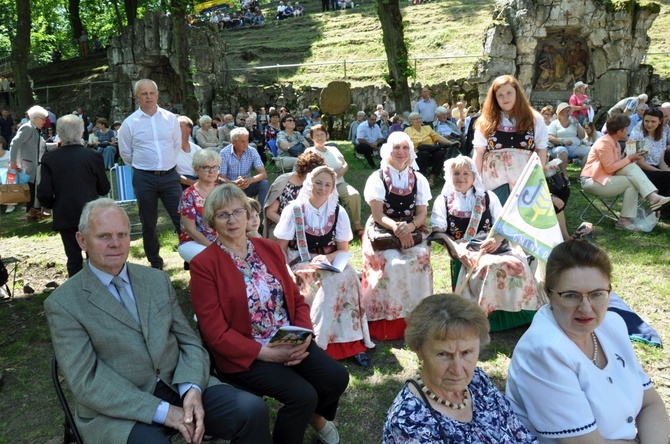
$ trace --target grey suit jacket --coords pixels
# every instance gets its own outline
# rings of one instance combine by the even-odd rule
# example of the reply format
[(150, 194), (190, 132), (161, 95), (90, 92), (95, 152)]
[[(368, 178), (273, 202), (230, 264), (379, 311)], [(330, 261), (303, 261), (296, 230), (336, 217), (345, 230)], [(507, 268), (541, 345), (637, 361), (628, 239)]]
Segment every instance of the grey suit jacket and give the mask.
[(44, 153), (48, 150), (50, 151), (57, 148), (57, 143), (46, 143), (32, 123), (33, 122), (27, 122), (18, 129), (17, 133), (10, 143), (10, 160), (17, 163), (24, 173), (30, 175), (29, 183), (35, 183), (38, 165)]
[(209, 376), (209, 357), (179, 307), (174, 289), (164, 272), (128, 263), (128, 271), (140, 318), (141, 329), (126, 310), (103, 285), (87, 265), (46, 299), (44, 305), (56, 356), (62, 373), (75, 398), (75, 420), (85, 442), (94, 443), (125, 443), (136, 420), (149, 424), (161, 400), (153, 395), (158, 378), (176, 391), (178, 383), (195, 383), (203, 389), (220, 382)]

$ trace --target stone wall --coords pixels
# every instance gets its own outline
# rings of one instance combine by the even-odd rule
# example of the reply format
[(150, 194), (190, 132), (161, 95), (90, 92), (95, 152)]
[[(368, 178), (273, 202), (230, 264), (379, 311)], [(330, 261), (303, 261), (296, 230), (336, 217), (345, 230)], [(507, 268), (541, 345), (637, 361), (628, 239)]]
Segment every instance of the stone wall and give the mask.
[[(150, 78), (158, 84), (161, 103), (171, 102), (180, 103), (183, 99), (180, 95), (180, 78), (178, 74), (178, 62), (174, 48), (171, 16), (158, 12), (147, 12), (142, 20), (137, 20), (133, 27), (126, 27), (123, 34), (110, 39), (108, 51), (109, 67), (109, 75), (112, 82), (112, 102), (110, 114), (112, 119), (122, 119), (136, 109), (132, 92), (133, 83), (143, 78)], [(222, 87), (224, 67), (222, 52), (214, 49), (224, 47), (218, 32), (207, 23), (202, 26), (187, 27), (187, 38), (189, 42), (189, 56), (196, 97), (200, 105), (200, 114), (210, 114), (216, 91)]]
[(650, 79), (650, 71), (641, 63), (648, 49), (650, 41), (647, 32), (660, 11), (660, 4), (647, 1), (643, 6), (634, 0), (500, 0), (496, 5), (492, 23), (487, 31), (484, 46), (484, 58), (479, 60), (477, 72), (469, 81), (478, 85), (480, 101), (484, 99), (491, 83), (498, 75), (511, 74), (517, 77), (531, 99), (539, 99), (549, 103), (557, 101), (567, 101), (572, 91), (572, 81), (565, 90), (552, 93), (533, 91), (532, 87), (538, 74), (536, 62), (540, 42), (544, 39), (555, 39), (564, 42), (568, 39), (585, 42), (589, 58), (585, 82), (591, 86), (587, 92), (595, 104), (609, 107), (623, 97), (639, 94), (647, 90)]

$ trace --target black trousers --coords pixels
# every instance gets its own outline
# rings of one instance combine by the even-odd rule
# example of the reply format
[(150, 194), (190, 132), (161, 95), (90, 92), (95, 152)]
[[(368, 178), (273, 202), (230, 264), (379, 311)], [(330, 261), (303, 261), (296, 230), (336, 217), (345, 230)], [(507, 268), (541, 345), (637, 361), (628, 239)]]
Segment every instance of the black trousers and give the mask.
[(428, 175), (428, 168), (432, 169), (431, 170), (430, 174), (440, 177), (442, 174), (442, 170), (445, 159), (445, 147), (438, 145), (426, 145), (420, 144), (417, 151), (417, 164), (421, 173), (424, 175)]
[[(221, 439), (230, 440), (234, 443), (250, 443), (269, 444), (271, 440), (269, 430), (269, 414), (267, 406), (261, 398), (226, 384), (208, 387), (202, 395), (203, 405), (205, 412), (205, 434)], [(161, 424), (155, 423), (148, 424), (137, 422), (133, 427), (127, 441), (128, 444), (169, 444), (171, 438), (177, 431)], [(161, 381), (154, 390), (154, 395), (171, 404), (181, 407), (182, 403), (177, 393), (172, 390)]]
[(67, 259), (66, 267), (67, 267), (69, 277), (73, 276), (83, 268), (82, 250), (77, 241), (76, 236), (77, 228), (69, 229), (59, 230), (59, 231)]
[(160, 247), (158, 239), (157, 227), (158, 213), (158, 200), (160, 199), (173, 223), (176, 232), (180, 232), (180, 219), (178, 211), (178, 207), (182, 192), (179, 175), (175, 170), (163, 175), (158, 175), (134, 168), (132, 181), (137, 199), (142, 231), (144, 250), (148, 260), (154, 268), (162, 268), (163, 260), (160, 256), (159, 251)]
[(322, 6), (322, 12), (329, 11), (330, 9), (330, 0), (321, 0)]
[(312, 342), (308, 348), (309, 355), (297, 366), (285, 366), (281, 364), (255, 360), (246, 372), (226, 374), (227, 380), (260, 395), (267, 395), (283, 403), (277, 414), (273, 435), (273, 444), (302, 444), (306, 428), (312, 415), (316, 413), (331, 421), (335, 418), (340, 397), (348, 385), (349, 375), (346, 369), (338, 362), (329, 357), (322, 349)]
[(373, 149), (371, 145), (366, 142), (355, 144), (355, 151), (359, 153), (364, 155), (368, 163), (373, 169), (377, 168), (374, 161), (373, 154)]

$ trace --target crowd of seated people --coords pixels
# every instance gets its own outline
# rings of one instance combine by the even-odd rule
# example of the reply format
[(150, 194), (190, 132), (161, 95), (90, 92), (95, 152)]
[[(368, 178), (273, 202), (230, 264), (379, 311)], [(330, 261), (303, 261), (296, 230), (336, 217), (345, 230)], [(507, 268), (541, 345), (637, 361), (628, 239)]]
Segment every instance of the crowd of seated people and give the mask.
[(303, 16), (305, 12), (305, 8), (296, 1), (292, 6), (291, 2), (286, 1), (285, 5), (283, 1), (280, 1), (276, 12), (276, 20), (282, 20), (293, 17)]
[(233, 12), (218, 10), (212, 13), (209, 18), (210, 23), (212, 23), (219, 29), (229, 29), (238, 28), (246, 26), (264, 25), (265, 21), (265, 17), (257, 0), (243, 0), (240, 4), (239, 10)]
[[(668, 434), (667, 413), (621, 331), (621, 320), (604, 310), (611, 288), (611, 265), (602, 250), (571, 240), (556, 247), (547, 264), (547, 281), (540, 285), (519, 247), (493, 236), (478, 246), (485, 253), (476, 262), (466, 243), (489, 232), (504, 204), (494, 191), (501, 186), (513, 187), (518, 169), (534, 150), (545, 164), (548, 144), (570, 151), (564, 131), (571, 127), (583, 152), (580, 181), (585, 190), (600, 195), (624, 194), (624, 206), (615, 228), (632, 231), (638, 195), (648, 199), (653, 211), (670, 204), (669, 171), (665, 157), (669, 136), (670, 103), (648, 109), (636, 104), (628, 114), (643, 109), (640, 121), (633, 128), (629, 140), (647, 140), (649, 152), (623, 156), (618, 142), (626, 139), (631, 117), (614, 111), (602, 136), (587, 119), (582, 128), (569, 103), (559, 103), (554, 121), (551, 108), (533, 111), (514, 78), (505, 75), (494, 81), (480, 117), (463, 106), (455, 120), (446, 107), (437, 107), (431, 130), (420, 114), (409, 114), (410, 126), (403, 129), (402, 118), (383, 109), (358, 113), (354, 132), (357, 145), (368, 144), (370, 157), (380, 156), (361, 191), (345, 181), (349, 167), (340, 149), (329, 145), (327, 129), (309, 108), (298, 119), (288, 110), (241, 108), (234, 114), (199, 117), (197, 130), (186, 116), (179, 116), (182, 134), (180, 175), (184, 189), (179, 209), (182, 224), (178, 252), (190, 265), (192, 302), (204, 337), (218, 368), (240, 387), (282, 402), (273, 433), (287, 442), (299, 442), (310, 424), (323, 442), (338, 442), (334, 421), (338, 400), (348, 383), (347, 370), (336, 361), (352, 358), (361, 366), (369, 367), (372, 340), (403, 339), (424, 363), (413, 385), (405, 386), (389, 410), (383, 442), (404, 442), (414, 436), (439, 440), (443, 432), (461, 436), (465, 442), (486, 437), (492, 442), (537, 442), (536, 437), (582, 436), (597, 433), (612, 440), (652, 439), (659, 433)], [(476, 365), (480, 349), (488, 340), (487, 315), (497, 310), (538, 312), (530, 329), (521, 340), (512, 359), (506, 399)], [(453, 258), (476, 270), (468, 279), (464, 270), (457, 276), (465, 297), (454, 302), (450, 296), (433, 297), (433, 273), (428, 235), (430, 230), (447, 243)], [(418, 146), (428, 140), (445, 146), (462, 142), (467, 126), (474, 125), (474, 153), (439, 162), (423, 160)], [(439, 384), (437, 354), (440, 347), (467, 352), (466, 377), (446, 385)], [(579, 382), (623, 359), (626, 363), (612, 371), (628, 384), (621, 394), (580, 388)], [(294, 158), (295, 171), (278, 177), (273, 191), (264, 167), (265, 143), (275, 138), (281, 157)], [(304, 343), (277, 349), (267, 345), (280, 326), (308, 327), (314, 336)], [(315, 267), (334, 264), (356, 237), (361, 241), (362, 271), (360, 276), (345, 262), (340, 273)], [(634, 420), (621, 427), (607, 423), (610, 406), (623, 405), (619, 398), (633, 399), (625, 413)], [(576, 411), (562, 416), (544, 402), (547, 395), (568, 396)], [(497, 164), (489, 160), (503, 151), (518, 157), (511, 171), (492, 170)], [(114, 142), (113, 131), (102, 117), (90, 128), (100, 141)], [(431, 205), (433, 184), (430, 174), (444, 178), (444, 186)], [(576, 310), (593, 312), (589, 325), (573, 321)], [(371, 212), (368, 222), (361, 223), (361, 192)], [(313, 377), (317, 367), (329, 376)], [(495, 402), (496, 408), (486, 412), (487, 401)], [(433, 169), (423, 174), (417, 162)]]

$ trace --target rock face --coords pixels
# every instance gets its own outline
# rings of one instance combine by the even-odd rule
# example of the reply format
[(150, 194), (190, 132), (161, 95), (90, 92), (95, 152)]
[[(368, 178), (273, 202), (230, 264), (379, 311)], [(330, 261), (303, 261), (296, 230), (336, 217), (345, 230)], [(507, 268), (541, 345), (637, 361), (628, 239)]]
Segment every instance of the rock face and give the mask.
[[(484, 100), (490, 84), (498, 76), (508, 74), (516, 76), (535, 105), (566, 101), (572, 93), (574, 82), (579, 79), (592, 87), (587, 91), (593, 102), (607, 108), (623, 97), (640, 94), (646, 90), (650, 81), (649, 69), (641, 64), (649, 47), (650, 39), (647, 32), (660, 11), (660, 4), (652, 2), (639, 3), (635, 0), (563, 0), (558, 2), (550, 0), (500, 0), (496, 4), (492, 23), (487, 31), (484, 44), (484, 58), (479, 61), (477, 71), (469, 81), (478, 85), (480, 102)], [(573, 70), (563, 73), (562, 82), (537, 83), (543, 70), (538, 63), (542, 51), (549, 46), (554, 46), (566, 59), (578, 43), (587, 54), (586, 73), (573, 75)]]
[[(133, 27), (127, 27), (122, 35), (110, 39), (108, 51), (109, 75), (112, 82), (112, 103), (110, 112), (112, 119), (123, 119), (136, 109), (132, 92), (132, 84), (143, 78), (150, 78), (156, 82), (159, 88), (161, 103), (181, 103), (184, 99), (175, 91), (179, 91), (180, 79), (172, 29), (172, 17), (162, 12), (147, 12), (142, 20), (137, 20)], [(200, 114), (209, 114), (217, 92), (222, 85), (225, 70), (222, 53), (213, 48), (224, 48), (223, 43), (217, 32), (207, 24), (187, 28), (187, 38), (189, 42), (189, 60), (196, 97), (200, 105)]]

